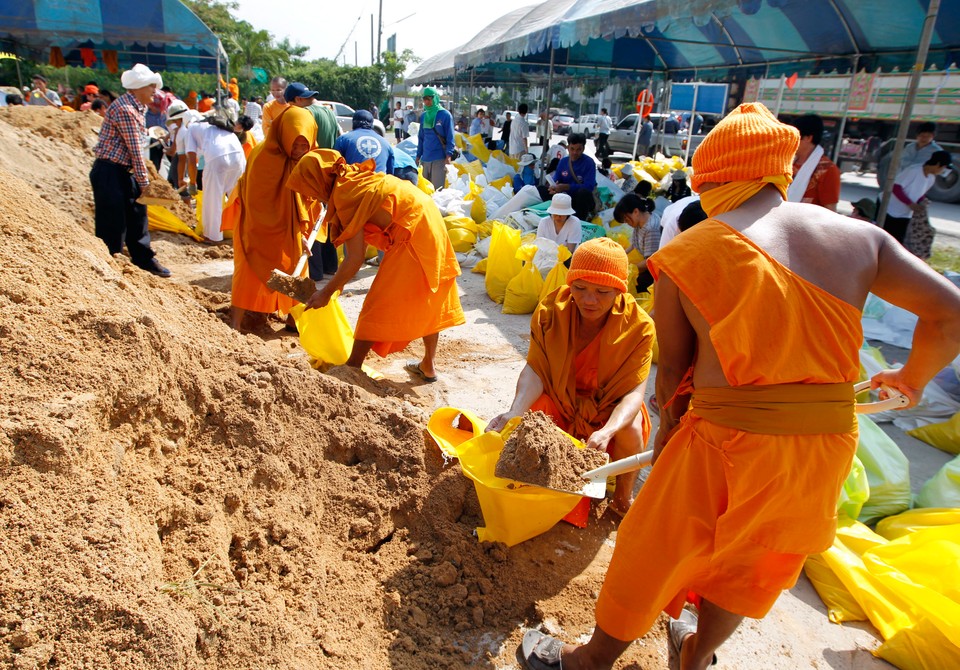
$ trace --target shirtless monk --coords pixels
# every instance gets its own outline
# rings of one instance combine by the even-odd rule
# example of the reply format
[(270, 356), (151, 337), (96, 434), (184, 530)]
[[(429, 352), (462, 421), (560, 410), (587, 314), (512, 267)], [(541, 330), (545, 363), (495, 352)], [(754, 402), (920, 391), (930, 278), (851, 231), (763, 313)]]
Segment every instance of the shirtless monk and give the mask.
[[(651, 257), (650, 265), (656, 278), (655, 309), (660, 351), (656, 393), (661, 406), (661, 425), (655, 440), (656, 465), (619, 530), (616, 548), (596, 608), (597, 626), (589, 643), (576, 647), (530, 630), (520, 649), (528, 668), (563, 668), (567, 670), (610, 668), (631, 641), (647, 633), (662, 609), (672, 616), (670, 639), (679, 652), (681, 670), (702, 669), (715, 662), (715, 650), (734, 632), (743, 617), (763, 618), (783, 589), (793, 586), (807, 555), (827, 550), (835, 534), (836, 502), (858, 444), (852, 385), (858, 378), (862, 307), (869, 291), (919, 316), (911, 353), (903, 369), (879, 372), (871, 382), (901, 391), (916, 405), (924, 386), (960, 352), (960, 291), (906, 251), (882, 229), (809, 205), (783, 202), (799, 137), (795, 129), (778, 122), (762, 104), (743, 104), (717, 125), (694, 154), (694, 184), (709, 218)], [(689, 593), (699, 608), (699, 617), (683, 607)]]
[(322, 308), (362, 267), (367, 243), (385, 252), (376, 277), (366, 296), (357, 321), (354, 345), (346, 365), (360, 368), (371, 349), (380, 356), (403, 350), (412, 340), (423, 338), (424, 358), (407, 363), (406, 370), (427, 382), (437, 382), (435, 359), (440, 331), (466, 322), (456, 288), (460, 269), (439, 210), (430, 198), (406, 180), (376, 172), (373, 160), (351, 166), (334, 150), (316, 149), (302, 158), (286, 183), (289, 188), (307, 198), (325, 203), (324, 234), (337, 246), (344, 245), (346, 258), (332, 277), (306, 304), (307, 309)]

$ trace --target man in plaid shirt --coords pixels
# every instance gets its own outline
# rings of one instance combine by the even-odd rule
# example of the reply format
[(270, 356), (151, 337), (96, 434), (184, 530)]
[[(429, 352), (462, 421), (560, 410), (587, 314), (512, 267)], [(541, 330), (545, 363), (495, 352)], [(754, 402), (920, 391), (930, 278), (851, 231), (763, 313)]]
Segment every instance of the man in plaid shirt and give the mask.
[(150, 244), (146, 206), (135, 201), (150, 184), (143, 154), (143, 141), (145, 137), (145, 111), (158, 87), (162, 86), (161, 77), (142, 64), (138, 64), (121, 75), (121, 82), (127, 93), (116, 99), (108, 108), (100, 132), (100, 138), (94, 150), (95, 160), (90, 176), (95, 204), (95, 234), (106, 243), (111, 254), (121, 253), (125, 241), (133, 263), (144, 270), (161, 277), (169, 277), (172, 273), (157, 262)]

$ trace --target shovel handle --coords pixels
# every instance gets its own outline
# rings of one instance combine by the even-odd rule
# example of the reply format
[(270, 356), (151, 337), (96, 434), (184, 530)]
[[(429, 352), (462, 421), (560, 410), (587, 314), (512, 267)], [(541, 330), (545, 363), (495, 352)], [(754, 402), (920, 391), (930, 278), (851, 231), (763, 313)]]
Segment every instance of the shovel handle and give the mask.
[(300, 277), (310, 255), (310, 250), (317, 237), (325, 215), (325, 209), (324, 212), (319, 216), (312, 229), (309, 236), (306, 241), (305, 248), (292, 274), (293, 277)]
[(640, 469), (650, 464), (654, 451), (650, 450), (615, 461), (586, 472), (581, 475), (584, 479), (590, 480), (593, 479), (610, 477)]
[[(887, 386), (883, 385), (881, 388), (887, 393), (888, 398), (880, 401), (865, 403), (858, 403), (856, 406), (856, 413), (861, 414), (870, 414), (903, 408), (907, 406), (910, 402), (908, 397), (898, 391)], [(856, 394), (870, 389), (871, 384), (870, 380), (858, 383), (853, 387)]]

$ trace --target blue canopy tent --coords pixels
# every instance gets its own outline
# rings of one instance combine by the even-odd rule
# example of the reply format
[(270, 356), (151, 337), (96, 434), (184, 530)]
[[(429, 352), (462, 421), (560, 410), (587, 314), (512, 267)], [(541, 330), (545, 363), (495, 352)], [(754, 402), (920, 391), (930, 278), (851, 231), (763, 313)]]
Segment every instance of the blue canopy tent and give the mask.
[(221, 61), (226, 64), (228, 59), (217, 37), (194, 13), (178, 0), (0, 0), (0, 49), (13, 52), (19, 56), (46, 62), (53, 48), (59, 48), (67, 64), (82, 65), (84, 55), (97, 57), (95, 67), (104, 67), (104, 51), (115, 52), (119, 70), (127, 69), (136, 63), (143, 63), (155, 70), (219, 73)]

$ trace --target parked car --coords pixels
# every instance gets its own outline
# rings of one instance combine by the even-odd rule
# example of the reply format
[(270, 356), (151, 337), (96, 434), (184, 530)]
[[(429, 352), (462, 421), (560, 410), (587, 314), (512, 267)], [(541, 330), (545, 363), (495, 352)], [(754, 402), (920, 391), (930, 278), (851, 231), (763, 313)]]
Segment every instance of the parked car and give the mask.
[(569, 135), (571, 125), (574, 121), (574, 117), (572, 116), (561, 114), (557, 114), (552, 117), (553, 133), (561, 135)]
[(516, 118), (519, 112), (515, 110), (504, 110), (504, 111), (496, 115), (495, 120), (494, 118), (495, 127), (502, 128), (504, 123), (506, 119), (506, 115), (508, 112), (511, 116), (511, 118)]
[(352, 131), (353, 127), (353, 121), (354, 109), (342, 103), (330, 101), (316, 101), (316, 103), (327, 107), (333, 111), (337, 118), (338, 124), (343, 133)]
[(534, 130), (537, 123), (539, 119), (539, 115), (535, 113), (528, 113), (526, 117), (529, 126), (532, 132)]
[[(688, 142), (688, 135), (684, 132), (674, 134), (660, 133), (661, 120), (665, 119), (666, 115), (657, 113), (652, 113), (650, 119), (654, 125), (653, 148), (660, 151), (667, 156), (683, 156)], [(634, 113), (627, 116), (613, 128), (608, 139), (608, 144), (612, 152), (620, 152), (630, 154), (634, 149), (635, 133), (638, 115)], [(690, 157), (706, 136), (705, 134), (691, 136)]]
[(599, 116), (595, 114), (586, 114), (578, 118), (570, 127), (570, 133), (580, 133), (585, 134), (587, 138), (591, 138), (596, 135), (599, 121)]

